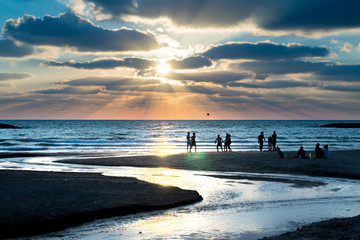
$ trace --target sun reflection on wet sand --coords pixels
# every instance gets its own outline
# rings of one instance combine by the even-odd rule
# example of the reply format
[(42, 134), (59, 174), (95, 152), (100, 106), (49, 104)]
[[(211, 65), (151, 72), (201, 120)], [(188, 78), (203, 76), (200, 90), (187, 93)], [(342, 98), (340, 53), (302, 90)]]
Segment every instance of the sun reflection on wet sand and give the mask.
[[(329, 185), (311, 188), (307, 187), (301, 188), (293, 188), (291, 184), (260, 181), (215, 178), (204, 176), (210, 172), (178, 170), (163, 168), (155, 169), (142, 169), (140, 179), (158, 184), (175, 186), (185, 189), (195, 189), (203, 196), (204, 200), (196, 204), (158, 212), (140, 217), (120, 220), (124, 224), (119, 228), (115, 227), (114, 232), (120, 232), (128, 239), (138, 239), (141, 230), (141, 239), (209, 239), (213, 238), (220, 239), (256, 239), (270, 234), (301, 226), (302, 222), (306, 222), (349, 213), (344, 208), (344, 200), (354, 213), (360, 211), (357, 203), (360, 190), (356, 183), (347, 180), (348, 189), (342, 188), (342, 197), (336, 198), (338, 194), (331, 191), (335, 186), (345, 184), (345, 182), (329, 179), (324, 179)], [(206, 157), (202, 154), (197, 155), (193, 154), (188, 161), (195, 159), (201, 159), (206, 162)], [(294, 179), (319, 180), (315, 178), (299, 176), (287, 176)], [(235, 175), (240, 173), (218, 173), (223, 175), (230, 174)], [(346, 198), (347, 195), (354, 196), (354, 199)]]
[[(101, 172), (105, 175), (110, 176), (135, 177), (141, 180), (166, 186), (174, 186), (185, 189), (198, 191), (204, 200), (199, 203), (167, 210), (126, 216), (85, 224), (77, 228), (68, 229), (62, 234), (69, 239), (92, 239), (96, 240), (105, 239), (187, 239), (255, 239), (291, 229), (295, 229), (306, 223), (322, 220), (332, 217), (353, 216), (360, 212), (360, 189), (358, 181), (351, 180), (270, 174), (255, 174), (178, 170), (166, 168), (107, 167), (103, 166), (85, 166), (66, 164), (52, 163), (49, 158), (31, 158), (26, 161), (21, 161), (21, 166), (26, 169), (37, 170), (51, 169), (58, 171), (87, 172)], [(327, 186), (295, 188), (289, 183), (258, 181), (247, 179), (229, 179), (210, 177), (212, 175), (251, 176), (278, 177), (297, 180), (318, 181), (325, 181)], [(188, 166), (196, 164), (211, 167), (205, 153), (187, 153), (186, 163)], [(47, 235), (38, 237), (35, 239), (59, 239), (52, 236)], [(10, 167), (2, 163), (3, 167)], [(14, 162), (11, 167), (16, 167)]]

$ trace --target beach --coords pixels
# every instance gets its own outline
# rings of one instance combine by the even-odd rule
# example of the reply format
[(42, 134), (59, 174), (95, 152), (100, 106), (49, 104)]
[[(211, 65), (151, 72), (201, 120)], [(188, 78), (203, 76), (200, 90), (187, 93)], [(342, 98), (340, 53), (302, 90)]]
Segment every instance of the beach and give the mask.
[[(335, 151), (331, 152), (331, 158), (327, 159), (302, 159), (296, 158), (296, 152), (284, 152), (285, 158), (280, 158), (276, 151), (265, 151), (261, 152), (257, 151), (249, 152), (209, 152), (205, 153), (201, 152), (197, 152), (160, 156), (153, 155), (149, 156), (125, 157), (105, 157), (83, 158), (57, 161), (63, 163), (108, 166), (120, 166), (149, 167), (154, 168), (159, 167), (192, 170), (236, 172), (271, 173), (298, 174), (314, 176), (334, 177), (356, 179), (360, 179), (360, 169), (353, 166), (360, 166), (360, 151), (355, 150), (353, 151)], [(310, 153), (314, 156), (314, 152), (307, 152)]]
[[(23, 171), (1, 171), (1, 188), (2, 208), (1, 215), (3, 229), (8, 229), (8, 235), (4, 231), (2, 236), (14, 236), (18, 229), (23, 229), (22, 234), (28, 235), (57, 230), (100, 218), (104, 218), (138, 212), (169, 208), (194, 203), (203, 199), (196, 191), (189, 191), (171, 187), (165, 187), (148, 183), (132, 178), (107, 177), (92, 173), (66, 173)], [(161, 156), (111, 157), (97, 156), (60, 160), (59, 163), (99, 166), (125, 166), (145, 168), (161, 168), (208, 171), (213, 172), (274, 173), (355, 179), (360, 179), (360, 151), (332, 151), (330, 159), (301, 159), (295, 158), (296, 152), (285, 152), (285, 158), (279, 158), (276, 152), (266, 152), (257, 152), (189, 153)], [(327, 226), (333, 230), (335, 225), (337, 229), (331, 231), (332, 236), (343, 237), (350, 240), (352, 235), (358, 232), (357, 224), (359, 217), (332, 220), (302, 228), (291, 235), (291, 239), (303, 239), (303, 235), (318, 239), (325, 239), (324, 230)], [(288, 183), (297, 188), (310, 188), (324, 185), (322, 181), (308, 181), (290, 180), (286, 177), (276, 178), (260, 176), (252, 177), (240, 174), (235, 178), (220, 174), (213, 177), (228, 179), (240, 179), (256, 181), (280, 182)], [(270, 239), (286, 239), (283, 235)], [(346, 226), (350, 230), (344, 230), (342, 226)]]
[(28, 236), (55, 231), (74, 226), (97, 219), (106, 218), (141, 212), (165, 209), (194, 203), (202, 200), (201, 196), (195, 191), (184, 190), (174, 187), (156, 185), (132, 178), (125, 178), (102, 176), (102, 174), (26, 171), (0, 170), (0, 197), (1, 201), (0, 208), (0, 238)]

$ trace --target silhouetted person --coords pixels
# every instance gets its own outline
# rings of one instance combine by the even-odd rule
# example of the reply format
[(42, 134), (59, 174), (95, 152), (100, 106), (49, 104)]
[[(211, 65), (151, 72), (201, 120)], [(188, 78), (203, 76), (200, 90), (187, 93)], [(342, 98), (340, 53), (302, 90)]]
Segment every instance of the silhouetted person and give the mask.
[(220, 136), (219, 134), (215, 140), (215, 143), (217, 143), (217, 147), (216, 148), (218, 153), (219, 151), (219, 146), (221, 149), (221, 151), (223, 151), (222, 144), (223, 140)]
[(195, 153), (197, 151), (196, 148), (196, 138), (195, 133), (194, 131), (193, 136), (191, 136), (191, 140), (190, 153), (192, 148), (194, 145), (195, 149)]
[(321, 144), (317, 143), (315, 149), (315, 157), (316, 159), (323, 158), (324, 156), (324, 154), (321, 148), (320, 149), (320, 145)]
[(273, 144), (273, 140), (271, 136), (269, 136), (268, 139), (268, 151), (272, 151)]
[(324, 145), (323, 152), (325, 158), (330, 158), (330, 150), (328, 149), (328, 145)]
[(277, 136), (276, 132), (274, 131), (272, 135), (272, 140), (273, 148), (274, 152), (276, 150)]
[(304, 146), (300, 146), (300, 148), (297, 153), (297, 157), (300, 158), (305, 159), (306, 157), (306, 152), (303, 147)]
[(258, 141), (260, 150), (261, 152), (263, 148), (263, 143), (265, 140), (264, 134), (262, 131), (258, 137)]
[(226, 151), (230, 151), (230, 152), (232, 151), (230, 147), (231, 141), (231, 135), (227, 133), (225, 139), (224, 146), (224, 150)]
[(191, 147), (191, 141), (190, 132), (188, 132), (186, 137), (187, 143), (187, 152), (189, 152), (189, 148)]

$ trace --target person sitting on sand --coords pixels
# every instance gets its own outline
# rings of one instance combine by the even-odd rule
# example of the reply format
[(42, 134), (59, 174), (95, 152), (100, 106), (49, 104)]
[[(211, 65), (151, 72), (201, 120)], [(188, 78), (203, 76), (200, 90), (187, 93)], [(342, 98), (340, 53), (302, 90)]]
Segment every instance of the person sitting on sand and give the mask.
[(273, 149), (272, 150), (273, 144), (273, 140), (271, 136), (269, 136), (268, 139), (268, 151), (272, 151)]
[(278, 156), (282, 159), (285, 157), (283, 153), (279, 147), (277, 145), (276, 149)]
[(315, 149), (315, 157), (316, 159), (323, 158), (324, 156), (324, 154), (321, 148), (320, 149), (320, 145), (321, 144), (317, 143)]
[(263, 147), (263, 143), (265, 140), (264, 133), (262, 131), (258, 137), (258, 141), (260, 150), (261, 152)]
[(326, 158), (330, 158), (330, 150), (328, 149), (328, 145), (324, 145), (323, 152), (323, 156)]
[(189, 148), (191, 147), (191, 141), (190, 132), (188, 132), (186, 137), (187, 143), (187, 152), (189, 152)]
[(215, 145), (217, 142), (217, 147), (216, 148), (218, 153), (219, 151), (219, 146), (221, 149), (221, 151), (223, 151), (222, 144), (223, 140), (220, 136), (219, 134), (215, 140)]
[(303, 147), (304, 146), (300, 146), (300, 148), (297, 153), (297, 157), (300, 158), (305, 159), (306, 157), (306, 153)]
[(196, 148), (196, 141), (195, 137), (196, 139), (195, 133), (194, 131), (193, 136), (191, 136), (191, 140), (190, 153), (193, 146), (195, 147), (195, 153), (197, 151)]

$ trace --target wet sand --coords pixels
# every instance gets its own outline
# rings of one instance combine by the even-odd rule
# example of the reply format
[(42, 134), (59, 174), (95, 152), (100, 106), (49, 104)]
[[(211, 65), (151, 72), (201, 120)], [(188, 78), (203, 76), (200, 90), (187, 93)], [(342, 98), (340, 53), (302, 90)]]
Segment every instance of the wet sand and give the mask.
[(126, 157), (100, 157), (63, 160), (57, 162), (65, 163), (106, 166), (122, 166), (145, 167), (161, 167), (178, 169), (193, 170), (219, 171), (236, 172), (267, 173), (297, 174), (313, 176), (335, 177), (355, 179), (360, 179), (360, 151), (332, 151), (330, 159), (301, 159), (295, 158), (297, 152), (284, 152), (285, 158), (282, 159), (278, 157), (277, 152), (269, 152), (222, 152), (180, 154), (163, 156), (148, 156)]
[(360, 238), (360, 216), (349, 218), (336, 218), (328, 220), (310, 224), (298, 229), (293, 232), (289, 232), (276, 236), (263, 238), (263, 240), (283, 240), (296, 239), (301, 240), (310, 239), (314, 240), (323, 239), (333, 239), (352, 240), (356, 240)]
[[(285, 152), (285, 158), (279, 158), (276, 152), (251, 152), (201, 153), (181, 154), (165, 156), (151, 156), (129, 157), (120, 158), (116, 157), (65, 160), (60, 162), (66, 163), (111, 166), (159, 167), (193, 170), (223, 171), (236, 172), (267, 173), (296, 174), (314, 176), (360, 179), (360, 151), (355, 150), (353, 151), (332, 151), (330, 159), (298, 159), (295, 152)], [(359, 239), (360, 233), (360, 216), (356, 216), (358, 217), (334, 219), (308, 225), (291, 232), (265, 239), (277, 240), (294, 239)], [(320, 182), (293, 182), (295, 187), (314, 187), (323, 184)], [(272, 180), (260, 177), (254, 180), (272, 181)], [(278, 180), (273, 180), (287, 182), (283, 179)], [(308, 152), (307, 154), (311, 153), (314, 157), (314, 152)], [(239, 176), (239, 178), (246, 178), (246, 176)], [(225, 178), (228, 176), (216, 176)]]
[[(0, 171), (0, 195), (3, 203), (0, 209), (1, 229), (8, 229), (13, 235), (20, 228), (24, 229), (26, 234), (34, 234), (46, 230), (47, 232), (78, 224), (95, 219), (127, 214), (137, 212), (168, 208), (185, 204), (193, 203), (202, 199), (197, 192), (183, 190), (171, 187), (167, 188), (130, 178), (104, 177), (99, 174), (85, 173), (69, 173), (10, 171)], [(90, 158), (82, 157), (58, 161), (63, 163), (108, 166), (161, 167), (178, 169), (235, 172), (296, 174), (303, 175), (360, 179), (360, 151), (332, 151), (330, 159), (301, 159), (295, 158), (296, 152), (284, 152), (286, 158), (280, 159), (276, 152), (250, 152), (202, 153), (180, 154), (164, 156), (148, 156), (128, 157), (102, 156), (95, 154)], [(328, 227), (336, 238), (351, 239), (352, 234), (358, 231), (359, 216), (354, 218), (334, 219), (320, 223), (316, 223), (292, 233), (271, 238), (272, 239), (329, 239), (324, 233)], [(296, 187), (310, 187), (321, 186), (321, 182), (295, 182), (291, 182)], [(276, 180), (259, 176), (251, 180), (288, 182), (286, 178)], [(225, 174), (216, 177), (227, 178)], [(249, 176), (238, 176), (238, 178), (246, 178)]]
[(114, 177), (109, 177), (93, 173), (74, 173), (0, 170), (0, 238), (27, 236), (59, 230), (93, 220), (147, 211), (160, 210), (194, 203), (202, 200), (201, 196), (195, 191), (185, 190), (175, 187), (166, 187), (141, 181), (134, 178)]

